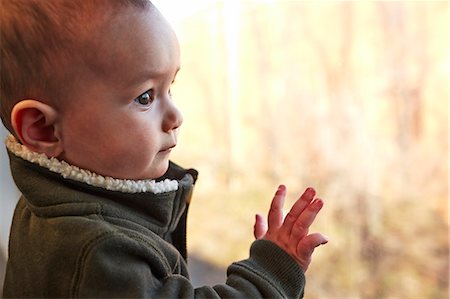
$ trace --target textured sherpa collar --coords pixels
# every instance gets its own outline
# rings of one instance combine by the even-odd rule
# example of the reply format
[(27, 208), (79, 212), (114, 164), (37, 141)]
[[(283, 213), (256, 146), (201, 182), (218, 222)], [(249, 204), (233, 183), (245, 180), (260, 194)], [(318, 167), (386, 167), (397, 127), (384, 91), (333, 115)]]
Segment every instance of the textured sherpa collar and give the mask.
[(151, 192), (156, 194), (178, 190), (178, 181), (167, 179), (158, 182), (154, 180), (134, 180), (116, 179), (109, 177), (105, 177), (87, 170), (71, 165), (64, 161), (61, 161), (55, 158), (50, 158), (43, 154), (36, 153), (31, 151), (23, 145), (19, 143), (13, 135), (9, 135), (6, 139), (5, 143), (8, 150), (15, 155), (25, 160), (38, 165), (58, 174), (67, 179), (71, 179), (76, 181), (85, 183), (92, 186), (102, 188), (113, 191), (117, 191), (127, 193), (134, 193)]

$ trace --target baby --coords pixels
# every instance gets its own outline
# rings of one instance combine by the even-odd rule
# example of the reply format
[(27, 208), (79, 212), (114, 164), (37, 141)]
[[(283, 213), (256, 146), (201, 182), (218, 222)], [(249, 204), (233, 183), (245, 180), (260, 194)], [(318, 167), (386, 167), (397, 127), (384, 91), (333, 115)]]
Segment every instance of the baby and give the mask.
[(323, 205), (312, 188), (308, 188), (283, 220), (282, 209), (287, 189), (281, 184), (273, 198), (267, 222), (257, 214), (254, 230), (256, 239), (250, 249), (250, 258), (228, 266), (226, 284), (194, 288), (189, 279), (186, 263), (186, 216), (197, 173), (194, 169), (185, 169), (169, 161), (171, 150), (177, 145), (177, 138), (183, 118), (172, 99), (170, 89), (180, 67), (180, 56), (177, 38), (169, 25), (154, 6), (148, 0), (1, 0), (0, 5), (1, 55), (1, 77), (0, 96), (2, 121), (12, 134), (6, 140), (14, 180), (23, 195), (16, 207), (10, 236), (9, 253), (4, 290), (4, 297), (140, 297), (173, 298), (184, 297), (297, 298), (303, 296), (305, 282), (304, 273), (308, 268), (314, 248), (328, 241), (322, 234), (308, 234), (308, 229)]

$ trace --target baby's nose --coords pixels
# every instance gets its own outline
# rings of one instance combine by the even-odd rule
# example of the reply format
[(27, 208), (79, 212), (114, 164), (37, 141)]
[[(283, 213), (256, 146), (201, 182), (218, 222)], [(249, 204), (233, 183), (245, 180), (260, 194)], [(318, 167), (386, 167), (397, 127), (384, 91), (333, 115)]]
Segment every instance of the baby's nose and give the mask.
[(162, 128), (164, 132), (169, 132), (173, 130), (175, 130), (180, 127), (183, 121), (183, 117), (180, 111), (173, 102), (174, 101), (167, 101), (166, 106), (167, 104), (165, 111), (163, 119)]

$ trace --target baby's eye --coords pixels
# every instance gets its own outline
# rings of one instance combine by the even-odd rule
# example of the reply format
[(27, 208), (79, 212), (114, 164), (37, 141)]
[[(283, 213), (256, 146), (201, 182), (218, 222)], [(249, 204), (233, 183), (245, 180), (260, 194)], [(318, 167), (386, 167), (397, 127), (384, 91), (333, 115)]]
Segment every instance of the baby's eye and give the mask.
[(134, 101), (139, 104), (142, 105), (147, 106), (151, 104), (154, 100), (154, 93), (152, 89), (150, 89), (137, 97)]

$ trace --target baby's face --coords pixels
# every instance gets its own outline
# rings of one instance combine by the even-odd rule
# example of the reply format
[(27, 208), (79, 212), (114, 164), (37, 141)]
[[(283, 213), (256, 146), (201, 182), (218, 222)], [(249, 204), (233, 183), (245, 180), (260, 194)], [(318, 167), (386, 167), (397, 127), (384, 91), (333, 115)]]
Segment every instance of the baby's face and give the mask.
[(74, 165), (93, 171), (102, 175), (128, 179), (145, 179), (156, 178), (164, 174), (168, 167), (168, 161), (171, 150), (177, 143), (178, 130), (183, 118), (171, 98), (170, 89), (180, 65), (178, 42), (169, 25), (165, 22), (157, 11), (139, 11), (128, 9), (99, 32), (96, 46), (93, 50), (96, 54), (91, 69), (81, 80), (82, 84), (74, 94), (68, 95), (68, 101), (61, 110), (60, 125), (64, 151), (60, 158)]

